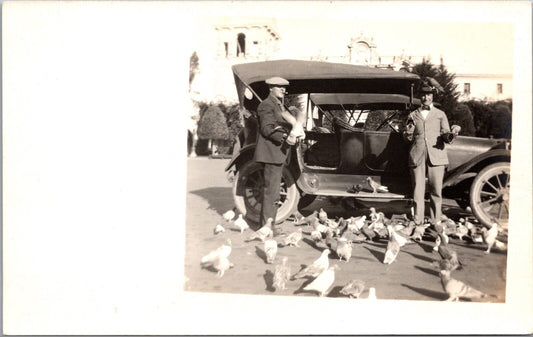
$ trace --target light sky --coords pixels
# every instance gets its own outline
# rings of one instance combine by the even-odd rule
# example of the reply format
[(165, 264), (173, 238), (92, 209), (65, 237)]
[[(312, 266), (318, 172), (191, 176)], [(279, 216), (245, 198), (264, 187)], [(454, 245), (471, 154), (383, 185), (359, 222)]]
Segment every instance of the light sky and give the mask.
[(431, 55), (433, 63), (438, 64), (441, 54), (444, 59), (444, 64), (454, 72), (463, 73), (484, 73), (511, 74), (513, 62), (513, 38), (514, 28), (512, 24), (500, 23), (441, 23), (423, 24), (416, 22), (389, 21), (385, 22), (367, 21), (320, 21), (305, 19), (294, 20), (278, 19), (277, 23), (282, 40), (280, 42), (280, 55), (286, 57), (317, 54), (321, 48), (323, 55), (339, 56), (347, 54), (347, 45), (352, 37), (357, 37), (362, 32), (366, 35), (373, 38), (377, 46), (378, 53), (383, 56), (400, 55), (404, 49), (407, 55), (420, 56)]
[(236, 2), (198, 2), (192, 5), (193, 11), (199, 17), (198, 22), (206, 28), (206, 18), (216, 21), (227, 19), (253, 22), (253, 20), (274, 20), (281, 36), (279, 58), (294, 58), (315, 55), (321, 50), (323, 55), (339, 56), (347, 54), (347, 45), (352, 37), (356, 37), (362, 32), (375, 40), (378, 54), (386, 56), (399, 55), (405, 50), (406, 55), (420, 56), (431, 55), (432, 62), (438, 64), (442, 54), (445, 64), (452, 72), (461, 73), (496, 74), (513, 74), (514, 27), (513, 19), (522, 9), (517, 2), (493, 2), (473, 1), (469, 2), (393, 1), (384, 2), (346, 1), (291, 1), (287, 2), (267, 1), (238, 1)]

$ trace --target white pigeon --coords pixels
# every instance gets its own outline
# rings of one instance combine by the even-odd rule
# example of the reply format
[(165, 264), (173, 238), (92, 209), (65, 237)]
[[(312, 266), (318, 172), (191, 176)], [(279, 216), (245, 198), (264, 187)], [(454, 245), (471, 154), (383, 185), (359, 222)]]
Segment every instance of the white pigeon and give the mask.
[(252, 241), (256, 239), (260, 239), (263, 243), (264, 242), (266, 238), (270, 238), (273, 237), (272, 224), (273, 221), (272, 218), (268, 218), (266, 224), (258, 230), (251, 234), (247, 241)]
[(399, 253), (400, 249), (400, 245), (398, 241), (397, 240), (397, 236), (393, 234), (395, 233), (394, 230), (391, 225), (387, 225), (387, 229), (389, 233), (389, 239), (383, 262), (385, 264), (390, 264), (395, 261), (396, 258)]
[(278, 247), (277, 241), (273, 239), (267, 239), (264, 243), (264, 249), (266, 256), (267, 263), (272, 264), (274, 261), (277, 253)]
[(291, 267), (287, 265), (288, 257), (284, 256), (282, 260), (281, 264), (276, 265), (274, 274), (273, 279), (273, 287), (277, 290), (285, 290), (286, 288), (286, 284), (290, 277), (291, 272), (290, 268)]
[(340, 291), (340, 293), (351, 298), (359, 298), (360, 294), (364, 291), (365, 287), (365, 285), (364, 281), (356, 279), (349, 281)]
[(295, 232), (291, 233), (282, 241), (282, 245), (285, 246), (293, 246), (300, 247), (299, 244), (299, 242), (302, 238), (303, 237), (302, 232), (303, 231), (302, 228), (300, 228)]
[(232, 220), (235, 216), (236, 207), (235, 207), (231, 210), (229, 210), (225, 212), (222, 216), (225, 221), (228, 222)]
[(391, 226), (392, 231), (389, 231), (389, 235), (393, 236), (398, 243), (400, 247), (403, 247), (405, 245), (413, 242), (410, 237), (410, 236), (404, 234), (404, 233), (393, 230)]
[(339, 269), (337, 265), (334, 265), (325, 270), (316, 277), (313, 281), (303, 288), (303, 290), (310, 291), (316, 291), (321, 298), (326, 294), (333, 284), (335, 280), (335, 269)]
[(421, 224), (423, 225), (419, 225), (415, 226), (413, 233), (411, 236), (412, 239), (415, 240), (421, 241), (424, 235), (425, 231), (426, 228), (430, 226), (429, 224)]
[(366, 215), (364, 215), (356, 218), (352, 218), (350, 224), (348, 225), (348, 229), (354, 232), (359, 232), (365, 223), (366, 219)]
[(463, 236), (468, 235), (469, 231), (469, 230), (463, 223), (459, 222), (457, 225), (456, 231), (454, 235), (458, 237), (461, 241), (463, 240)]
[(491, 249), (495, 242), (498, 234), (498, 225), (494, 222), (491, 226), (491, 228), (487, 230), (487, 228), (482, 228), (482, 234), (483, 242), (487, 245), (487, 249), (484, 253), (489, 254)]
[(205, 265), (206, 264), (211, 264), (217, 259), (220, 257), (227, 258), (231, 253), (232, 249), (231, 240), (228, 238), (225, 243), (216, 249), (212, 251), (206, 255), (201, 259), (201, 264)]
[(213, 262), (213, 266), (217, 271), (217, 275), (220, 279), (223, 276), (225, 271), (228, 270), (234, 266), (233, 263), (231, 263), (227, 257), (224, 257), (220, 256), (214, 261)]
[(458, 280), (451, 278), (449, 270), (444, 269), (440, 271), (441, 283), (444, 290), (449, 296), (448, 301), (457, 301), (461, 298), (474, 299), (484, 298), (490, 296), (496, 297), (493, 295), (488, 295), (478, 290), (473, 288)]
[(311, 232), (311, 237), (314, 242), (320, 242), (322, 239), (322, 235), (320, 231), (316, 230), (315, 230)]
[(342, 237), (337, 239), (338, 243), (336, 250), (337, 255), (339, 256), (339, 260), (341, 260), (344, 258), (348, 263), (352, 255), (352, 242), (347, 239), (347, 238)]
[(217, 224), (214, 229), (214, 234), (218, 234), (224, 232), (225, 230), (225, 229), (221, 224)]
[(293, 278), (297, 279), (307, 277), (315, 277), (325, 270), (329, 267), (329, 261), (328, 256), (331, 252), (328, 248), (321, 252), (321, 256), (310, 265), (306, 267), (297, 273)]
[(377, 290), (373, 287), (370, 287), (369, 290), (368, 297), (365, 299), (370, 300), (377, 300), (376, 291)]
[(249, 228), (249, 226), (245, 220), (243, 218), (242, 214), (239, 214), (238, 218), (234, 221), (234, 225), (240, 230), (241, 234), (248, 228)]
[(326, 212), (321, 208), (320, 209), (320, 210), (318, 214), (318, 218), (320, 222), (324, 224), (328, 219), (328, 216)]
[(388, 187), (382, 185), (373, 180), (371, 177), (367, 177), (367, 181), (368, 185), (372, 188), (373, 192), (374, 193), (381, 192), (385, 193), (389, 192), (388, 189)]
[(327, 219), (325, 223), (329, 228), (333, 229), (337, 229), (339, 225), (339, 223), (333, 220), (329, 219)]
[(320, 232), (321, 233), (326, 233), (328, 231), (328, 227), (324, 225), (317, 222), (316, 221), (316, 226), (314, 228), (315, 230)]
[(375, 208), (374, 207), (370, 207), (370, 213), (369, 218), (372, 222), (376, 222), (374, 221), (378, 220), (378, 213), (377, 213)]

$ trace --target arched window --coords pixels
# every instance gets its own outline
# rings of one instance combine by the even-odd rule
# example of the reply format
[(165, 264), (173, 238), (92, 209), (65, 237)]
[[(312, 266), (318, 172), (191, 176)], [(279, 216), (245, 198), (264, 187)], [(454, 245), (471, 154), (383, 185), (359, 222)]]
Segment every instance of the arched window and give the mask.
[(244, 33), (239, 33), (237, 36), (237, 57), (239, 57), (241, 53), (245, 56), (246, 54), (245, 49), (246, 41), (246, 37)]

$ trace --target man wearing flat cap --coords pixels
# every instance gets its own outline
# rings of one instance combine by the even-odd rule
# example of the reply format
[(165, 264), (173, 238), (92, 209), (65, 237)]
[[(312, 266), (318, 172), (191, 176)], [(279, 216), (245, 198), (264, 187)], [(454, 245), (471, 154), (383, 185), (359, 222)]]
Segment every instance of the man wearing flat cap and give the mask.
[(290, 84), (287, 80), (280, 77), (274, 77), (266, 80), (270, 92), (269, 96), (260, 103), (257, 110), (259, 129), (255, 153), (255, 161), (263, 164), (264, 170), (264, 178), (265, 184), (263, 194), (263, 199), (260, 218), (260, 225), (264, 226), (269, 218), (273, 218), (272, 229), (275, 235), (281, 234), (277, 226), (274, 226), (280, 197), (280, 187), (282, 176), (283, 166), (287, 161), (291, 146), (287, 141), (291, 128), (291, 124), (286, 121), (283, 115), (290, 114), (284, 106), (284, 97), (286, 93), (286, 87)]
[(441, 231), (442, 201), (442, 189), (445, 166), (449, 164), (445, 144), (451, 143), (460, 130), (460, 126), (453, 126), (451, 132), (446, 114), (441, 110), (434, 107), (433, 102), (433, 94), (437, 89), (431, 85), (432, 81), (424, 82), (419, 91), (422, 106), (409, 114), (404, 138), (411, 143), (408, 159), (408, 164), (414, 189), (413, 196), (415, 205), (414, 220), (416, 225), (421, 225), (424, 219), (425, 205), (424, 201), (426, 172), (429, 180), (430, 208), (431, 222), (437, 231)]

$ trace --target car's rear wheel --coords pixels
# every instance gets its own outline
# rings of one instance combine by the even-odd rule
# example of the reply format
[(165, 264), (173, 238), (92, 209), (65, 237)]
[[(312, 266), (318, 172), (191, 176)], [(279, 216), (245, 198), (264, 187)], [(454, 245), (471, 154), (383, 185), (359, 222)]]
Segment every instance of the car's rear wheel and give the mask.
[[(238, 170), (235, 177), (233, 187), (233, 193), (235, 204), (239, 212), (245, 215), (247, 219), (257, 224), (259, 223), (261, 209), (263, 196), (264, 180), (263, 168), (261, 164), (251, 161), (249, 161)], [(280, 195), (280, 199), (281, 205), (278, 210), (275, 223), (279, 223), (287, 219), (296, 209), (300, 196), (299, 192), (292, 176), (288, 168), (283, 167)]]
[(510, 164), (506, 162), (500, 162), (488, 166), (481, 170), (472, 183), (470, 191), (470, 204), (474, 214), (480, 222), (488, 226), (495, 220), (501, 224), (507, 224), (509, 215), (510, 170)]

